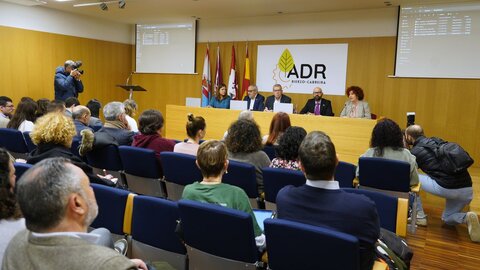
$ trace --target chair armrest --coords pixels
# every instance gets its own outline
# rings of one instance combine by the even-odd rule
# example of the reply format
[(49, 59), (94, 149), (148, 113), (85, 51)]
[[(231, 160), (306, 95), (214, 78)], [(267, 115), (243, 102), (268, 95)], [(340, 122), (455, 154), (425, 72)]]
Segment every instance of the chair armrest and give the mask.
[(359, 184), (360, 185), (358, 177), (355, 177), (353, 180), (353, 186), (354, 188), (358, 188)]
[(410, 187), (410, 191), (418, 194), (420, 191), (421, 185), (420, 181), (418, 184)]
[(396, 229), (396, 234), (401, 237), (406, 237), (407, 235), (407, 226), (408, 210), (409, 212), (408, 205), (408, 199), (402, 198), (398, 198), (397, 208)]
[(133, 207), (134, 197), (137, 195), (133, 193), (129, 193), (128, 196), (125, 209), (124, 218), (123, 228), (123, 232), (128, 235), (131, 235), (131, 228), (133, 212)]
[(378, 261), (374, 261), (374, 266), (373, 264), (372, 270), (384, 270), (388, 269), (388, 265), (386, 263)]

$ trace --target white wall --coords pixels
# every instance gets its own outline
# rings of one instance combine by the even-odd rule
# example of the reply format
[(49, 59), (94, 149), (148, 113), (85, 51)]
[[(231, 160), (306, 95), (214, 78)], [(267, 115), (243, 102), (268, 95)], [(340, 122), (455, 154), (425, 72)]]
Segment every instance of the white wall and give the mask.
[(398, 10), (395, 6), (390, 8), (386, 8), (363, 10), (328, 12), (305, 14), (285, 14), (273, 16), (243, 18), (205, 19), (200, 19), (198, 29), (198, 36), (197, 40), (200, 42), (233, 41), (262, 40), (305, 39), (328, 38), (357, 37), (396, 36)]
[[(116, 42), (129, 44), (133, 44), (131, 25), (97, 19), (92, 17), (83, 16), (51, 9), (39, 6), (30, 7), (12, 4), (4, 2), (0, 2), (0, 25), (31, 30), (67, 35)], [(2, 39), (9, 37), (1, 37)]]

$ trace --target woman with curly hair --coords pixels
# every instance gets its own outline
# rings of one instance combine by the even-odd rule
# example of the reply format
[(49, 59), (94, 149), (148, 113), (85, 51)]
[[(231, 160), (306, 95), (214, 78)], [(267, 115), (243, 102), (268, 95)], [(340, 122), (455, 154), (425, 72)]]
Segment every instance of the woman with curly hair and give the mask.
[(371, 114), (370, 109), (368, 103), (364, 99), (364, 94), (363, 89), (357, 86), (351, 86), (346, 89), (346, 95), (349, 99), (345, 103), (343, 110), (341, 112), (340, 117), (357, 118), (362, 118), (371, 119)]
[(14, 192), (15, 180), (16, 180), (15, 173), (15, 169), (8, 153), (4, 148), (0, 148), (0, 236), (0, 265), (1, 265), (4, 252), (9, 242), (18, 231), (25, 229), (25, 221), (22, 217), (19, 206), (18, 206)]
[(281, 168), (295, 170), (301, 170), (298, 161), (298, 150), (300, 145), (307, 134), (306, 130), (304, 128), (295, 126), (291, 126), (285, 130), (284, 134), (278, 141), (278, 146), (275, 147), (276, 153), (276, 158), (273, 159), (269, 167), (277, 168)]
[(72, 163), (82, 169), (88, 176), (91, 182), (112, 186), (115, 186), (115, 183), (107, 179), (100, 178), (94, 175), (92, 168), (77, 156), (72, 153), (70, 148), (74, 137), (76, 134), (75, 126), (72, 118), (66, 116), (62, 113), (58, 112), (52, 112), (40, 117), (37, 121), (34, 130), (30, 133), (33, 143), (38, 147), (32, 152), (31, 152), (26, 162), (30, 164), (35, 164), (44, 159), (55, 157), (63, 157), (71, 160)]
[[(413, 186), (418, 184), (419, 180), (417, 169), (416, 157), (412, 155), (408, 149), (404, 148), (403, 137), (402, 131), (397, 123), (390, 119), (384, 118), (377, 123), (373, 129), (370, 144), (370, 148), (360, 157), (377, 157), (395, 160), (405, 161), (410, 164), (410, 185)], [(357, 166), (357, 177), (359, 171), (361, 168)]]
[(261, 169), (270, 165), (270, 160), (266, 153), (262, 151), (262, 141), (258, 125), (254, 121), (248, 120), (238, 120), (229, 127), (227, 136), (225, 141), (228, 151), (228, 157), (232, 160), (248, 163), (254, 165), (256, 169), (257, 183), (259, 194), (263, 192), (263, 177)]
[(278, 112), (272, 118), (269, 130), (269, 135), (265, 135), (262, 139), (262, 143), (269, 146), (276, 145), (278, 145), (277, 140), (280, 138), (287, 128), (291, 126), (290, 118), (289, 117), (287, 113), (282, 112)]
[(7, 128), (17, 129), (22, 132), (28, 131), (32, 131), (34, 127), (35, 115), (38, 107), (37, 103), (29, 98), (22, 98), (21, 102), (19, 103), (17, 108), (12, 118), (8, 123)]

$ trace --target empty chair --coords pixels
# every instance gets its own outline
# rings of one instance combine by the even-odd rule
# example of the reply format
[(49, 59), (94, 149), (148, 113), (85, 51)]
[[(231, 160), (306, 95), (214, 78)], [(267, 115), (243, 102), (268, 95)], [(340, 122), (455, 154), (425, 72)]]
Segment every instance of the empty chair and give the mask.
[(353, 164), (341, 161), (340, 160), (335, 170), (335, 177), (334, 175), (335, 180), (339, 182), (339, 186), (342, 188), (352, 188), (353, 186), (353, 180), (355, 179), (356, 175), (356, 166)]
[(163, 199), (144, 196), (135, 196), (133, 210), (131, 236), (132, 234), (132, 257), (142, 259), (146, 261), (164, 261), (168, 263), (175, 269), (187, 269), (186, 249), (178, 236), (175, 232), (176, 225), (179, 218), (179, 211), (177, 203)]
[(355, 270), (359, 268), (359, 242), (357, 238), (351, 235), (335, 231), (322, 227), (309, 225), (281, 219), (265, 219), (264, 224), (268, 247), (269, 268), (273, 270), (279, 270), (302, 269), (308, 270), (327, 269)]
[(247, 163), (230, 160), (227, 171), (222, 178), (222, 182), (228, 184), (236, 186), (242, 188), (245, 192), (249, 198), (252, 208), (258, 208), (259, 197), (256, 179), (256, 173), (255, 166)]
[(122, 173), (123, 168), (119, 153), (118, 146), (113, 144), (105, 147), (88, 152), (86, 156), (87, 161), (89, 165), (93, 167), (93, 171), (97, 174), (103, 175), (105, 173), (111, 174), (119, 180), (122, 185), (125, 185)]
[(128, 198), (135, 195), (125, 190), (92, 183), (91, 186), (93, 188), (98, 206), (98, 215), (90, 227), (97, 228), (103, 227), (108, 229), (111, 233), (116, 235), (115, 239), (122, 237), (126, 234), (130, 234), (131, 210), (131, 206), (127, 202), (132, 199)]
[(30, 136), (30, 132), (26, 131), (27, 132), (23, 132), (23, 134), (27, 147), (28, 151), (31, 152), (37, 148), (37, 146), (33, 143), (31, 138)]
[(275, 148), (274, 146), (266, 145), (265, 145), (263, 149), (264, 152), (266, 153), (270, 160), (272, 160), (276, 157)]
[(186, 200), (179, 200), (179, 204), (181, 222), (184, 234), (184, 240), (187, 246), (187, 251), (189, 259), (189, 269), (196, 269), (200, 270), (205, 269), (211, 270), (220, 269), (256, 269), (256, 264), (260, 256), (255, 243), (254, 233), (252, 219), (250, 215), (244, 212), (216, 205)]
[(412, 220), (408, 230), (413, 233), (416, 231), (416, 220), (417, 214), (416, 203), (420, 185), (410, 188), (410, 165), (408, 162), (382, 158), (370, 157), (361, 157), (359, 160), (359, 187), (382, 192), (401, 198), (410, 199), (410, 190), (413, 194)]
[(4, 128), (0, 128), (0, 146), (6, 149), (10, 154), (16, 158), (26, 159), (28, 155), (29, 151), (22, 132), (16, 129)]
[(130, 190), (136, 193), (158, 197), (166, 197), (164, 185), (161, 179), (159, 165), (153, 150), (143, 148), (127, 146), (120, 146), (119, 151), (125, 175), (129, 190)]
[(196, 181), (202, 181), (203, 177), (195, 162), (196, 158), (195, 156), (180, 153), (168, 152), (161, 152), (160, 155), (164, 176), (167, 193), (168, 198), (172, 200), (179, 200), (182, 196), (183, 190), (185, 186), (192, 183)]
[(380, 221), (381, 227), (397, 234), (402, 237), (406, 237), (407, 218), (408, 212), (408, 200), (403, 198), (399, 198), (386, 194), (380, 192), (362, 189), (347, 188), (343, 188), (343, 190), (353, 193), (361, 194), (366, 196), (375, 202)]
[(30, 168), (34, 166), (33, 165), (26, 163), (15, 162), (14, 165), (15, 169), (16, 181), (18, 181), (23, 174)]
[(277, 168), (263, 168), (264, 189), (265, 195), (265, 203), (266, 209), (275, 210), (276, 208), (276, 197), (279, 191), (284, 187), (288, 185), (300, 186), (305, 184), (306, 180), (303, 172), (293, 170)]

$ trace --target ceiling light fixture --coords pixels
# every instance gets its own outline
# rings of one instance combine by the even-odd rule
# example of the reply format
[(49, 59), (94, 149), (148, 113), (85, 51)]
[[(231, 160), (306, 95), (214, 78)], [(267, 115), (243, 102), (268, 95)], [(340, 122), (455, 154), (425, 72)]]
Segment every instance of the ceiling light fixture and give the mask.
[(120, 0), (119, 2), (118, 0), (118, 5), (120, 9), (124, 9), (126, 5), (126, 1), (124, 0)]
[(108, 7), (106, 3), (102, 3), (99, 5), (101, 10), (106, 11), (108, 11)]
[(110, 1), (96, 2), (88, 3), (76, 4), (72, 6), (75, 7), (79, 7), (96, 6), (100, 6), (101, 9), (105, 11), (108, 11), (108, 4), (115, 3), (117, 3), (119, 8), (123, 10), (126, 6), (126, 0), (117, 0), (115, 1)]

